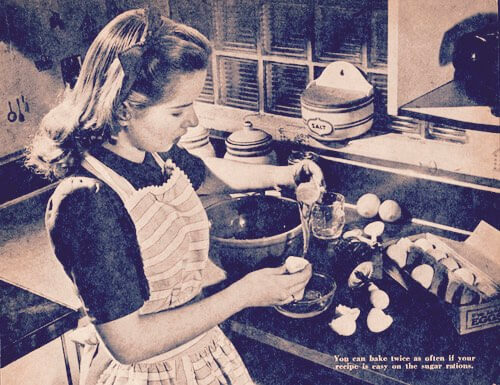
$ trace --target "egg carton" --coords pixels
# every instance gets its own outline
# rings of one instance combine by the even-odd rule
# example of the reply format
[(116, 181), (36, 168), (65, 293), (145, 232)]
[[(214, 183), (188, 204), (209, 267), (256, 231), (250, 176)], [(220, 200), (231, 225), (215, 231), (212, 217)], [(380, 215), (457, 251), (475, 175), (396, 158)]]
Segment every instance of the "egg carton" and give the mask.
[[(451, 317), (458, 332), (463, 334), (500, 324), (500, 319), (498, 315), (500, 311), (500, 285), (488, 273), (486, 268), (482, 269), (468, 259), (448, 244), (455, 241), (447, 240), (430, 233), (423, 233), (387, 242), (384, 246), (384, 269), (387, 274), (407, 289), (416, 282), (431, 293), (438, 297)], [(405, 248), (406, 253), (402, 254), (400, 248)]]

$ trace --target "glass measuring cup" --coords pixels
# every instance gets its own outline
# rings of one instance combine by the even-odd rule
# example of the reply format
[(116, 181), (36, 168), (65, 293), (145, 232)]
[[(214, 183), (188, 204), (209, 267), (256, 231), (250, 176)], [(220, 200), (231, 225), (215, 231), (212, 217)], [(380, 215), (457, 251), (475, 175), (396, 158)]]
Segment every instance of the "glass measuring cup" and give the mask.
[(345, 198), (342, 194), (327, 190), (322, 193), (320, 200), (312, 205), (310, 216), (310, 228), (313, 235), (317, 238), (327, 240), (331, 240), (340, 237), (345, 224), (345, 212), (344, 208), (345, 204)]

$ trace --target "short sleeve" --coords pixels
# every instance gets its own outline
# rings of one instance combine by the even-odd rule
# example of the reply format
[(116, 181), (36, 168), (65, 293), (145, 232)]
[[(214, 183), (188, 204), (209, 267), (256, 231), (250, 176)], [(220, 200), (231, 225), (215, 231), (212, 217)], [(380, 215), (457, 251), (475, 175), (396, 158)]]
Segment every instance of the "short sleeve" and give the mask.
[(105, 323), (122, 317), (140, 308), (148, 296), (147, 282), (144, 273), (134, 225), (118, 195), (106, 185), (92, 178), (75, 177), (63, 181), (56, 190), (50, 200), (47, 208), (46, 223), (55, 254), (75, 284), (89, 316), (96, 323)]
[(206, 174), (206, 167), (202, 159), (191, 154), (186, 150), (175, 145), (174, 145), (170, 151), (165, 153), (160, 153), (160, 156), (165, 160), (169, 158), (187, 175), (190, 180), (192, 184), (194, 189), (196, 190), (202, 185), (205, 180)]

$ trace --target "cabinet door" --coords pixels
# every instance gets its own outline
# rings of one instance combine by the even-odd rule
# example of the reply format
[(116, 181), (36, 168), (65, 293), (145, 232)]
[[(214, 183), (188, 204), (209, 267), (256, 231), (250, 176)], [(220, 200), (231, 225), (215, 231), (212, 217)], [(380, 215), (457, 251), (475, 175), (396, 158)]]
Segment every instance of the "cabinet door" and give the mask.
[(1, 369), (0, 380), (1, 385), (78, 385), (78, 363), (74, 343), (70, 341), (63, 335), (15, 361)]

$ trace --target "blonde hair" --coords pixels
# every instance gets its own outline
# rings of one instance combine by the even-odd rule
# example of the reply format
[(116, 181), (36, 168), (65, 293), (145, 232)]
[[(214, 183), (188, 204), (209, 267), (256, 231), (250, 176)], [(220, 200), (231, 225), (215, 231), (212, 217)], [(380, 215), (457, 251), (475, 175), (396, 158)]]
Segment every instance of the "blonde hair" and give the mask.
[(120, 107), (125, 103), (133, 108), (144, 108), (153, 104), (164, 97), (166, 86), (174, 84), (176, 74), (193, 72), (207, 68), (210, 51), (209, 41), (195, 29), (162, 17), (155, 27), (155, 40), (145, 47), (140, 67), (135, 74), (130, 89), (124, 89), (124, 82), (127, 76), (119, 59), (120, 54), (138, 45), (144, 45), (148, 28), (147, 12), (141, 9), (127, 11), (119, 15), (107, 24), (96, 37), (87, 52), (77, 81), (73, 89), (65, 92), (62, 102), (53, 109), (44, 117), (27, 153), (26, 165), (34, 169), (38, 173), (50, 178), (60, 178), (71, 174), (80, 163), (83, 152), (106, 141), (113, 142), (113, 138), (121, 129), (118, 113)]

